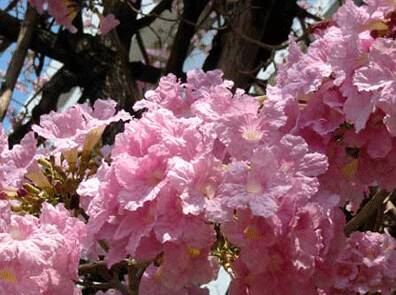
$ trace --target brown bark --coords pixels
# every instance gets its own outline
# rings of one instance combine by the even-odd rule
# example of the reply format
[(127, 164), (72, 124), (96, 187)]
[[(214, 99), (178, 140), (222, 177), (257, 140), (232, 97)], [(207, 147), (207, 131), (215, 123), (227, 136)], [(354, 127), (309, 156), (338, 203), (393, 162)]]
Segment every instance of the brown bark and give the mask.
[[(271, 45), (275, 47), (286, 41), (290, 32), (292, 22), (297, 12), (297, 8), (296, 1), (290, 0), (272, 0), (268, 1), (252, 0), (244, 0), (242, 1), (237, 1), (231, 5), (225, 7), (226, 22), (227, 30), (219, 32), (215, 38), (213, 47), (204, 65), (204, 69), (208, 70), (218, 68), (222, 70), (226, 78), (234, 81), (236, 87), (247, 88), (251, 83), (259, 71), (261, 62), (266, 62), (272, 55)], [(267, 49), (262, 48), (260, 43), (269, 45)], [(250, 40), (256, 40), (260, 42), (253, 42)]]
[(0, 92), (0, 120), (2, 121), (6, 115), (11, 98), (21, 70), (23, 66), (36, 24), (38, 20), (38, 15), (36, 11), (32, 8), (29, 5), (25, 15), (25, 19), (21, 26), (18, 37), (16, 50), (15, 51), (8, 66), (4, 81), (1, 87)]
[(378, 209), (384, 210), (384, 202), (387, 197), (390, 194), (385, 191), (378, 191), (364, 206), (345, 226), (344, 231), (346, 235), (350, 235), (354, 231), (358, 230), (361, 226), (370, 221), (371, 218), (377, 213)]
[(182, 76), (183, 72), (183, 67), (186, 57), (187, 57), (191, 39), (194, 36), (196, 27), (197, 26), (193, 25), (197, 23), (198, 19), (208, 2), (208, 0), (184, 0), (184, 7), (179, 26), (178, 30), (174, 39), (171, 51), (171, 54), (167, 63), (166, 70), (167, 73), (173, 73), (178, 76)]

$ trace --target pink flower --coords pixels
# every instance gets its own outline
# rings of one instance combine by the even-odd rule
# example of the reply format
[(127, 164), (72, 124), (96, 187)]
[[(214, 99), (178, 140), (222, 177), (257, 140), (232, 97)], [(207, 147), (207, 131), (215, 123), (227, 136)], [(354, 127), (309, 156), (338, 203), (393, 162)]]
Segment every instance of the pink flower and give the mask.
[(115, 17), (111, 12), (109, 15), (108, 13), (105, 17), (101, 15), (100, 16), (100, 24), (99, 29), (102, 35), (105, 35), (116, 27), (120, 24), (119, 20), (115, 18)]
[(346, 246), (339, 254), (337, 260), (328, 262), (332, 267), (331, 272), (327, 272), (328, 281), (333, 283), (333, 288), (340, 290), (350, 290), (361, 294), (368, 292), (380, 292), (383, 294), (389, 294), (394, 288), (394, 281), (396, 277), (395, 267), (396, 265), (396, 247), (394, 239), (388, 235), (369, 232), (363, 233), (359, 232), (355, 232), (348, 238)]
[[(164, 245), (164, 253), (162, 257), (160, 266), (156, 267), (152, 265), (147, 269), (140, 284), (142, 294), (169, 294), (170, 291), (173, 294), (208, 294), (206, 290), (199, 290), (199, 285), (207, 283), (212, 280), (218, 269), (213, 259), (208, 256), (209, 248), (201, 248), (186, 244), (178, 244), (168, 243)], [(178, 265), (178, 267), (173, 266)]]
[(286, 135), (279, 142), (267, 147), (263, 146), (257, 149), (254, 153), (249, 163), (243, 162), (234, 162), (229, 165), (229, 169), (226, 173), (224, 182), (221, 186), (219, 190), (221, 201), (227, 207), (231, 209), (240, 208), (249, 208), (254, 215), (266, 217), (270, 216), (276, 212), (278, 206), (277, 203), (284, 198), (308, 199), (316, 193), (319, 183), (315, 177), (323, 173), (327, 167), (327, 161), (325, 156), (317, 153), (309, 153), (308, 147), (305, 143), (302, 138)]
[(66, 210), (60, 204), (55, 208), (47, 203), (43, 205), (42, 215), (38, 218), (30, 215), (20, 216), (10, 212), (9, 207), (2, 202), (0, 212), (2, 217), (0, 225), (0, 289), (1, 293), (18, 294), (76, 294), (73, 280), (77, 279), (77, 269), (82, 248), (81, 242), (85, 234), (85, 225), (79, 220), (69, 216)]
[(393, 78), (394, 72), (396, 72), (396, 64), (394, 60), (396, 56), (396, 46), (394, 46), (393, 40), (387, 39), (378, 39), (373, 45), (368, 57), (369, 61), (368, 65), (357, 70), (354, 79), (354, 83), (360, 91), (376, 91), (372, 94), (372, 98), (376, 103), (376, 105), (382, 109), (386, 114), (384, 121), (390, 132), (394, 135), (396, 134), (396, 126), (394, 123), (395, 119), (393, 118), (396, 111), (394, 104), (393, 94), (396, 89), (396, 84)]
[(100, 129), (103, 131), (108, 124), (119, 121), (119, 120), (126, 121), (130, 119), (130, 115), (123, 111), (118, 112), (117, 115), (115, 109), (116, 103), (112, 100), (97, 100), (92, 109), (86, 105), (74, 105), (63, 113), (59, 113), (51, 112), (50, 114), (41, 116), (40, 125), (34, 125), (32, 128), (37, 134), (46, 139), (51, 141), (55, 147), (55, 152), (78, 147), (82, 147), (86, 139), (87, 135), (95, 129)]
[(36, 146), (37, 142), (32, 132), (30, 132), (22, 139), (20, 144), (15, 145), (10, 151), (8, 148), (8, 144), (3, 131), (1, 126), (0, 137), (0, 142), (0, 190), (3, 191), (15, 190), (20, 187), (22, 180), (24, 180), (24, 176), (28, 171), (33, 170), (36, 166), (35, 161), (43, 152), (43, 150), (37, 149)]
[(45, 4), (46, 4), (46, 0), (29, 0), (29, 2), (30, 2), (32, 6), (36, 7), (36, 8), (40, 14), (43, 13)]
[(337, 199), (330, 201), (333, 197), (327, 194), (322, 194), (317, 196), (315, 201), (302, 206), (295, 206), (291, 200), (286, 201), (277, 213), (269, 218), (253, 216), (247, 211), (238, 211), (233, 220), (222, 225), (224, 235), (233, 244), (240, 248), (239, 258), (233, 263), (232, 267), (235, 277), (231, 284), (230, 294), (260, 294), (264, 282), (268, 293), (281, 294), (316, 294), (315, 278), (319, 261), (330, 256), (330, 248), (334, 243), (338, 243), (337, 236), (343, 237), (342, 226), (338, 226), (341, 219), (337, 217), (334, 210), (338, 204)]
[(76, 28), (72, 23), (77, 13), (80, 9), (80, 7), (76, 7), (77, 3), (71, 6), (66, 5), (71, 2), (60, 0), (29, 0), (32, 5), (35, 6), (39, 13), (43, 13), (45, 7), (47, 6), (49, 14), (54, 17), (57, 23), (66, 27), (70, 32), (74, 33), (78, 32)]
[(156, 266), (150, 265), (147, 269), (143, 275), (139, 287), (140, 293), (143, 295), (166, 295), (170, 294), (179, 295), (208, 295), (208, 289), (202, 289), (198, 286), (187, 286), (183, 288), (176, 290), (172, 285), (170, 289), (161, 284), (161, 272)]

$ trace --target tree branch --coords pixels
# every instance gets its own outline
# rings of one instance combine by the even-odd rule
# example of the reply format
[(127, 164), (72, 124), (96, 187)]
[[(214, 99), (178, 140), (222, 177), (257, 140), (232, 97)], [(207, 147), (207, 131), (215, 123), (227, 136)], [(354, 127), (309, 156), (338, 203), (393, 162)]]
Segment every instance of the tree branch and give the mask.
[(25, 20), (22, 24), (21, 28), (19, 32), (16, 49), (12, 57), (5, 76), (5, 80), (2, 85), (0, 91), (0, 120), (3, 120), (6, 114), (15, 86), (24, 63), (37, 21), (38, 21), (38, 14), (35, 9), (29, 5), (25, 14)]
[[(49, 58), (54, 59), (62, 63), (66, 66), (69, 65), (84, 64), (86, 65), (91, 63), (89, 61), (90, 57), (84, 52), (81, 54), (77, 52), (73, 52), (77, 46), (73, 48), (68, 48), (66, 45), (67, 42), (58, 42), (58, 36), (54, 33), (44, 29), (38, 28), (37, 29), (32, 38), (29, 49), (46, 56)], [(21, 23), (18, 19), (0, 10), (0, 35), (11, 42), (16, 42), (20, 31)], [(158, 80), (161, 73), (161, 69), (139, 63), (131, 62), (129, 66), (136, 80), (140, 80), (149, 83), (156, 83)], [(78, 71), (81, 72), (81, 67)]]
[[(70, 57), (70, 52), (60, 44), (58, 46), (56, 45), (57, 35), (54, 33), (47, 30), (41, 28), (37, 28), (34, 33), (31, 40), (29, 48), (30, 49), (36, 52), (42, 53), (50, 58), (57, 60), (64, 63)], [(21, 21), (5, 12), (2, 10), (0, 10), (0, 34), (11, 42), (16, 42), (21, 28)]]
[(146, 65), (141, 62), (130, 62), (129, 65), (131, 73), (137, 81), (138, 80), (153, 84), (157, 83), (163, 73), (162, 69), (150, 65)]
[(266, 61), (272, 57), (273, 51), (284, 47), (288, 38), (293, 20), (296, 15), (296, 1), (290, 0), (270, 0), (266, 1), (256, 0), (246, 0), (242, 1), (232, 1), (223, 7), (219, 7), (218, 10), (224, 18), (226, 29), (219, 32), (214, 38), (212, 48), (204, 63), (204, 70), (221, 69), (224, 73), (224, 77), (234, 81), (236, 87), (248, 89), (254, 81), (254, 78), (260, 69), (257, 65), (266, 63)]
[(195, 32), (195, 28), (191, 23), (194, 23), (195, 24), (208, 2), (208, 0), (184, 0), (184, 9), (181, 18), (189, 21), (191, 24), (184, 21), (180, 22), (177, 32), (172, 45), (171, 52), (166, 68), (166, 73), (173, 73), (177, 76), (182, 76), (183, 72), (183, 65), (187, 55), (190, 42)]
[(385, 191), (380, 190), (374, 195), (356, 215), (345, 225), (344, 231), (346, 235), (350, 235), (352, 232), (357, 230), (375, 214), (380, 207), (384, 205), (385, 198), (390, 194)]
[(7, 10), (7, 12), (15, 8), (19, 1), (20, 0), (12, 0), (7, 6), (5, 9), (6, 12)]
[(311, 13), (305, 9), (299, 6), (297, 6), (297, 16), (303, 18), (309, 18), (313, 20), (317, 21), (319, 22), (324, 20), (320, 17)]

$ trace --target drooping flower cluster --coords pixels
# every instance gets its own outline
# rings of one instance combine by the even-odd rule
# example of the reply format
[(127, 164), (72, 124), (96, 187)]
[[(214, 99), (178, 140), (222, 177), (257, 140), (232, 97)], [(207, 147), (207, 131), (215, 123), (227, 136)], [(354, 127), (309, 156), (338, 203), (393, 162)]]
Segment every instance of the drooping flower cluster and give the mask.
[(80, 294), (74, 283), (77, 279), (77, 272), (80, 256), (83, 246), (81, 242), (86, 234), (84, 223), (70, 216), (68, 211), (61, 205), (54, 207), (49, 204), (44, 204), (39, 218), (31, 215), (18, 215), (11, 212), (9, 205), (6, 201), (0, 201), (0, 289), (1, 294), (29, 294), (33, 295), (42, 294)]
[[(319, 287), (328, 292), (333, 285), (322, 286), (321, 269), (336, 257), (347, 241), (343, 233), (344, 220), (339, 209), (339, 197), (320, 190), (319, 176), (327, 170), (327, 159), (323, 154), (311, 151), (302, 137), (285, 133), (288, 123), (287, 110), (289, 102), (270, 98), (263, 104), (239, 90), (233, 95), (230, 89), (232, 85), (229, 81), (223, 81), (219, 72), (192, 71), (188, 74), (187, 83), (182, 84), (172, 75), (163, 78), (158, 88), (146, 94), (146, 99), (137, 103), (135, 109), (148, 108), (141, 119), (132, 121), (125, 126), (125, 131), (117, 137), (113, 148), (111, 165), (103, 164), (101, 172), (81, 185), (79, 194), (91, 200), (87, 209), (89, 215), (88, 230), (92, 240), (107, 240), (109, 248), (106, 258), (110, 265), (129, 255), (143, 261), (152, 261), (142, 278), (140, 294), (192, 294), (190, 288), (197, 287), (213, 278), (201, 274), (214, 274), (216, 269), (208, 255), (215, 240), (214, 224), (220, 224), (221, 235), (239, 249), (232, 253), (230, 270), (236, 275), (230, 290), (231, 294), (262, 294), (263, 281), (271, 294), (292, 294), (297, 288), (316, 295)], [(381, 290), (375, 286), (369, 290)], [(389, 252), (394, 256), (395, 250)]]
[[(377, 185), (386, 190), (391, 191), (395, 188), (395, 123), (394, 85), (393, 76), (396, 71), (394, 51), (396, 47), (394, 40), (395, 6), (392, 1), (380, 1), (372, 0), (359, 7), (350, 0), (336, 13), (332, 21), (316, 28), (316, 39), (304, 55), (299, 49), (297, 44), (293, 43), (290, 48), (288, 62), (281, 69), (275, 86), (269, 89), (269, 97), (287, 102), (289, 110), (289, 127), (292, 133), (303, 136), (312, 149), (325, 153), (329, 159), (329, 168), (327, 173), (320, 178), (326, 188), (341, 195), (344, 202), (348, 201), (356, 209), (369, 187)], [(298, 111), (298, 105), (303, 106), (302, 111)]]
[[(273, 216), (285, 202), (298, 206), (308, 201), (317, 192), (319, 185), (316, 176), (324, 172), (327, 166), (326, 156), (316, 153), (310, 153), (303, 139), (292, 135), (284, 135), (276, 129), (286, 120), (282, 114), (282, 107), (270, 102), (259, 111), (260, 104), (256, 99), (239, 92), (234, 96), (230, 90), (230, 82), (222, 80), (220, 72), (203, 73), (196, 71), (189, 73), (187, 84), (181, 84), (172, 76), (163, 78), (158, 89), (147, 94), (147, 100), (137, 104), (136, 108), (145, 107), (149, 109), (141, 119), (126, 124), (124, 132), (117, 136), (112, 152), (112, 162), (110, 166), (104, 164), (100, 173), (82, 185), (79, 194), (93, 199), (86, 210), (89, 216), (88, 231), (95, 240), (106, 240), (109, 244), (107, 260), (111, 265), (127, 255), (144, 260), (160, 260), (148, 268), (142, 284), (149, 278), (157, 282), (149, 285), (158, 287), (157, 294), (169, 294), (170, 290), (184, 295), (185, 289), (211, 281), (216, 270), (213, 259), (208, 257), (211, 247), (215, 241), (215, 232), (211, 223), (231, 222), (240, 211), (261, 218)], [(178, 261), (179, 268), (174, 268), (174, 262)], [(98, 185), (96, 192), (91, 188)]]
[(346, 290), (357, 293), (364, 294), (375, 290), (387, 294), (394, 289), (395, 271), (396, 258), (395, 251), (395, 239), (386, 235), (370, 232), (363, 233), (355, 231), (347, 241), (346, 245), (338, 254), (336, 259), (327, 262), (319, 272), (319, 276), (324, 287), (331, 285), (334, 286), (328, 292), (328, 294), (338, 294), (339, 290)]

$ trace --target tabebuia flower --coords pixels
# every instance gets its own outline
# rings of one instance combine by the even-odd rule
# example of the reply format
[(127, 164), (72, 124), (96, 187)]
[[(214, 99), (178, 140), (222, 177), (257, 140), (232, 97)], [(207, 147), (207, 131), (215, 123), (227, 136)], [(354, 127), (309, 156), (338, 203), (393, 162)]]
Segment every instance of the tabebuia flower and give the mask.
[(100, 15), (100, 25), (99, 29), (102, 35), (105, 35), (119, 25), (120, 23), (115, 17), (113, 14), (108, 14), (105, 16)]
[[(22, 139), (20, 144), (14, 145), (12, 149), (9, 149), (7, 139), (2, 126), (0, 126), (0, 190), (3, 195), (15, 195), (23, 182), (25, 174), (32, 170), (34, 170), (36, 166), (36, 159), (40, 157), (46, 150), (36, 147), (37, 143), (33, 132), (30, 132)], [(0, 199), (4, 199), (1, 196)]]
[(130, 115), (124, 111), (116, 112), (115, 108), (116, 104), (114, 100), (99, 100), (101, 99), (95, 101), (93, 108), (87, 105), (76, 105), (69, 108), (64, 112), (58, 113), (52, 111), (50, 114), (41, 116), (40, 125), (34, 125), (32, 128), (38, 135), (49, 141), (54, 146), (54, 152), (68, 150), (83, 146), (89, 133), (96, 131), (99, 138), (105, 129), (110, 123), (120, 121), (118, 120), (126, 121), (130, 119)]
[(313, 150), (324, 153), (328, 157), (329, 165), (328, 171), (320, 177), (322, 187), (340, 195), (342, 204), (349, 203), (351, 210), (356, 210), (369, 188), (377, 186), (388, 191), (396, 189), (394, 157), (394, 100), (393, 96), (394, 87), (392, 78), (395, 72), (394, 61), (394, 23), (396, 7), (392, 1), (366, 1), (365, 5), (357, 6), (351, 1), (347, 1), (335, 14), (331, 23), (325, 26), (317, 26), (315, 33), (316, 39), (308, 48), (305, 54), (292, 39), (288, 61), (280, 69), (276, 84), (268, 88), (268, 95), (272, 100), (281, 101), (288, 105), (286, 112), (288, 116), (288, 129), (291, 133), (302, 136)]
[(39, 13), (43, 13), (44, 9), (47, 9), (49, 14), (54, 17), (57, 23), (66, 27), (70, 32), (75, 33), (77, 32), (77, 28), (73, 25), (73, 21), (80, 9), (78, 1), (72, 0), (29, 0), (30, 4), (36, 8)]
[[(239, 90), (234, 94), (230, 91), (231, 84), (223, 81), (219, 71), (207, 73), (196, 71), (189, 73), (186, 84), (182, 84), (171, 76), (162, 79), (158, 88), (147, 95), (147, 101), (140, 101), (137, 108), (149, 108), (139, 120), (134, 119), (125, 125), (125, 131), (117, 136), (111, 152), (111, 164), (103, 163), (98, 173), (81, 184), (79, 190), (82, 199), (87, 198), (87, 212), (90, 217), (87, 227), (91, 242), (90, 253), (98, 255), (95, 240), (105, 240), (109, 248), (104, 259), (110, 266), (128, 256), (149, 263), (140, 283), (140, 294), (200, 294), (205, 291), (199, 287), (215, 278), (219, 263), (212, 250), (216, 242), (215, 224), (219, 224), (222, 235), (236, 248), (231, 268), (236, 277), (231, 289), (234, 294), (254, 294), (254, 284), (262, 292), (262, 282), (272, 283), (270, 291), (282, 294), (296, 286), (307, 286), (313, 293), (316, 287), (314, 277), (320, 260), (327, 259), (332, 243), (343, 239), (341, 212), (338, 207), (339, 198), (329, 193), (319, 192), (320, 186), (319, 177), (327, 170), (328, 164), (325, 154), (312, 151), (302, 137), (285, 133), (287, 104), (269, 99), (263, 104)], [(242, 275), (240, 267), (251, 275)]]
[(31, 215), (19, 215), (12, 212), (7, 201), (1, 201), (0, 237), (0, 292), (4, 294), (66, 294), (81, 294), (74, 284), (77, 279), (77, 271), (85, 236), (85, 224), (76, 218), (72, 217), (62, 205), (53, 206), (48, 204), (44, 204), (39, 218)]
[(395, 283), (396, 273), (395, 269), (396, 261), (396, 246), (394, 238), (386, 234), (382, 234), (371, 232), (361, 233), (363, 232), (354, 232), (347, 240), (345, 246), (341, 248), (337, 256), (332, 260), (327, 262), (319, 272), (318, 277), (322, 286), (326, 292), (325, 294), (337, 294), (345, 290), (355, 293), (362, 294), (374, 292), (381, 292), (381, 294), (391, 294), (395, 289)]

